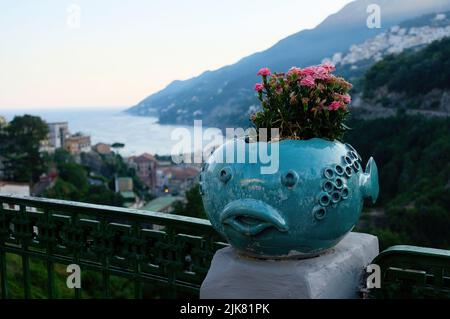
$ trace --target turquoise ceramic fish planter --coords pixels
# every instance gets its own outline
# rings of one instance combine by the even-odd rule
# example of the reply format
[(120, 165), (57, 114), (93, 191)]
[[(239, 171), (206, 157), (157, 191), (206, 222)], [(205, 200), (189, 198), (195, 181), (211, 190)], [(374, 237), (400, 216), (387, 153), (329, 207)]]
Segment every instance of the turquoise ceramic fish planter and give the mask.
[[(363, 172), (361, 158), (354, 148), (347, 144), (315, 138), (310, 140), (284, 140), (277, 142), (279, 150), (279, 166), (277, 172), (270, 174), (261, 174), (261, 162), (231, 163), (225, 158), (229, 151), (237, 151), (236, 140), (229, 141), (216, 150), (204, 165), (200, 178), (200, 189), (206, 211), (213, 226), (218, 232), (224, 235), (231, 245), (244, 254), (265, 258), (306, 257), (315, 256), (336, 245), (354, 227), (358, 220), (363, 207), (363, 200), (368, 197), (375, 203), (379, 192), (377, 167), (372, 157)], [(246, 154), (261, 146), (262, 141), (253, 143), (244, 143)], [(274, 143), (264, 143), (270, 153)]]

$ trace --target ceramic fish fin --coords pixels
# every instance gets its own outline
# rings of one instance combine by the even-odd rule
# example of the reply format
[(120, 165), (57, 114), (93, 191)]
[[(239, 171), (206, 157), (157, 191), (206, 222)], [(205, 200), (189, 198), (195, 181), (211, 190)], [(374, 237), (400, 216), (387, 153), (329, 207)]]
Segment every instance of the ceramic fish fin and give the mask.
[(373, 158), (371, 157), (368, 162), (366, 166), (365, 173), (360, 175), (360, 185), (362, 189), (363, 197), (371, 199), (372, 203), (375, 203), (378, 197), (379, 193), (378, 173), (378, 169), (376, 164)]

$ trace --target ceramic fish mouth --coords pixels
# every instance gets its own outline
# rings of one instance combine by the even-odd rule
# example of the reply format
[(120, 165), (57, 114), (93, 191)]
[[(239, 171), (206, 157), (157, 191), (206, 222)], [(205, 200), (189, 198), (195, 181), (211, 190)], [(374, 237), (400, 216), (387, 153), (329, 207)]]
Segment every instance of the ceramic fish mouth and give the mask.
[(288, 232), (288, 227), (286, 222), (276, 209), (261, 201), (252, 199), (243, 199), (234, 201), (226, 205), (220, 216), (220, 222), (230, 226), (238, 232), (246, 236), (254, 236), (271, 227), (275, 228), (281, 232)]

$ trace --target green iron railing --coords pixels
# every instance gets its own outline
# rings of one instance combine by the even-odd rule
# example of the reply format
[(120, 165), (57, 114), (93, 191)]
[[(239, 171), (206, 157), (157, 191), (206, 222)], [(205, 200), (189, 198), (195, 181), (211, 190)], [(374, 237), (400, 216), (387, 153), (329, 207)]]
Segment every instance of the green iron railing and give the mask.
[[(73, 298), (109, 297), (154, 298), (197, 297), (200, 286), (209, 268), (210, 262), (216, 250), (226, 245), (206, 220), (160, 213), (48, 199), (13, 196), (0, 196), (0, 286), (2, 298), (60, 298), (64, 297)], [(70, 264), (77, 264), (81, 269), (81, 289), (70, 289), (64, 284), (68, 274), (65, 267)], [(18, 288), (18, 281), (23, 285)]]
[[(109, 298), (113, 297), (144, 298), (163, 298), (198, 297), (199, 288), (209, 268), (211, 260), (216, 250), (227, 245), (206, 220), (159, 213), (57, 200), (14, 196), (0, 196), (0, 289), (2, 298)], [(369, 298), (450, 298), (450, 251), (409, 246), (394, 246), (380, 253), (372, 263), (381, 266), (381, 289), (370, 289)], [(66, 272), (66, 265), (75, 264), (81, 268), (81, 289), (69, 289), (66, 285), (66, 279), (70, 274)]]
[(385, 299), (414, 298), (450, 298), (450, 251), (438, 249), (400, 245), (391, 247), (379, 254), (372, 263), (380, 266), (381, 274), (381, 287), (377, 289), (371, 289), (370, 295), (372, 298)]

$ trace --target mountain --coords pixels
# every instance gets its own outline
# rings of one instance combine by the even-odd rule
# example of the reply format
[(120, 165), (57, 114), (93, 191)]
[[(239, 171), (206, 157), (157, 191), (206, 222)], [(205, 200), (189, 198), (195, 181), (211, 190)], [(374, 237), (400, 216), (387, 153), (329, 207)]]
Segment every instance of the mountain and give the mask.
[[(240, 125), (244, 126), (249, 124), (248, 116), (250, 112), (256, 109), (259, 105), (253, 90), (254, 83), (258, 81), (256, 73), (259, 68), (266, 66), (274, 70), (286, 70), (293, 66), (303, 66), (320, 63), (323, 58), (331, 56), (336, 52), (345, 52), (352, 44), (359, 43), (378, 34), (403, 21), (425, 14), (450, 10), (450, 0), (357, 0), (347, 5), (335, 14), (331, 15), (315, 28), (311, 30), (303, 30), (280, 41), (270, 48), (244, 58), (232, 65), (226, 66), (214, 71), (207, 71), (197, 77), (184, 81), (174, 81), (164, 89), (146, 98), (127, 111), (133, 114), (140, 115), (158, 115), (160, 123), (192, 124), (194, 119), (198, 118), (203, 120), (204, 125), (222, 127)], [(368, 16), (367, 9), (370, 4), (378, 4), (381, 9), (382, 28), (372, 29), (368, 28), (366, 23)]]

